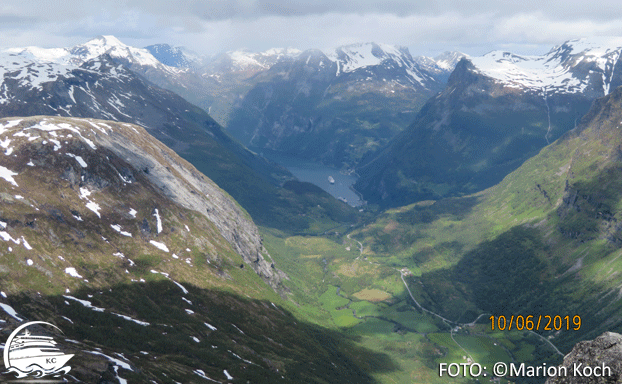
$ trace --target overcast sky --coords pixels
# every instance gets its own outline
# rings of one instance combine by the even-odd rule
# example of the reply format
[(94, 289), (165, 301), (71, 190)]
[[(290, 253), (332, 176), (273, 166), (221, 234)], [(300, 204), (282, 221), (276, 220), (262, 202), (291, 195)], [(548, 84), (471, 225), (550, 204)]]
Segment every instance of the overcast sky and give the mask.
[(622, 9), (617, 1), (533, 0), (494, 1), (476, 0), (448, 1), (386, 0), (382, 1), (354, 0), (311, 0), (295, 1), (273, 0), (203, 0), (199, 1), (155, 0), (132, 0), (122, 1), (100, 0), (95, 2), (46, 0), (2, 0), (0, 7), (0, 47), (26, 46), (63, 47), (82, 43), (93, 37), (104, 34), (114, 35), (127, 44), (140, 47), (155, 43), (166, 43), (191, 49), (201, 54), (211, 54), (242, 48), (258, 51), (274, 47), (318, 48), (325, 49), (349, 43), (371, 41), (408, 47), (413, 55), (435, 55), (447, 50), (457, 50), (472, 55), (480, 55), (497, 48), (524, 54), (539, 54), (547, 52), (551, 47), (572, 38), (608, 35), (622, 36)]

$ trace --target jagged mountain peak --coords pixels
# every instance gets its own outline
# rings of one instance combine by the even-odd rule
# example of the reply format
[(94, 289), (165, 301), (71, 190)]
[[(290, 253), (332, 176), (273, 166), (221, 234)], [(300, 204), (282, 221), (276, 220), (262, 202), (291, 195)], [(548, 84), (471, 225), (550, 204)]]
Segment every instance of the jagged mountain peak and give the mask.
[(419, 56), (414, 57), (414, 61), (423, 69), (432, 74), (440, 81), (447, 82), (448, 79), (451, 73), (462, 58), (466, 57), (466, 55), (460, 52), (454, 51), (447, 51), (435, 57)]
[(386, 60), (392, 60), (397, 62), (401, 66), (412, 66), (413, 59), (407, 48), (384, 44), (370, 42), (366, 43), (357, 43), (341, 46), (327, 52), (326, 55), (333, 61), (340, 63), (340, 71), (345, 73), (352, 72), (360, 68), (379, 65)]
[(438, 55), (433, 59), (439, 67), (444, 68), (442, 69), (452, 70), (455, 66), (462, 58), (466, 56), (465, 54), (460, 52), (454, 51), (447, 51), (439, 55)]
[(116, 59), (123, 59), (128, 61), (132, 64), (151, 66), (163, 65), (146, 49), (142, 49), (129, 46), (123, 43), (115, 37), (110, 35), (106, 35), (97, 37), (83, 44), (77, 45), (69, 50), (70, 53), (84, 61), (92, 59), (105, 53)]

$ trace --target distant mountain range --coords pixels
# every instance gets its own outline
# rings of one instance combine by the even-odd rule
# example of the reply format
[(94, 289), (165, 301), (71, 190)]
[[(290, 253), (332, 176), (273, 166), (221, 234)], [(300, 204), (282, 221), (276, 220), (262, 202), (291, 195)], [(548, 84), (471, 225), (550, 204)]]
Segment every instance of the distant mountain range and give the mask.
[[(138, 124), (190, 162), (235, 198), (260, 224), (303, 231), (310, 213), (307, 209), (316, 209), (319, 202), (337, 207), (343, 204), (326, 194), (311, 197), (300, 195), (280, 187), (285, 182), (295, 183), (294, 178), (287, 170), (254, 154), (230, 136), (204, 111), (174, 93), (158, 87), (146, 80), (141, 74), (154, 72), (174, 78), (185, 71), (159, 63), (147, 50), (126, 46), (111, 36), (103, 36), (72, 48), (44, 49), (34, 47), (9, 49), (0, 52), (0, 116), (23, 116), (46, 115), (97, 118)], [(291, 217), (277, 212), (284, 206), (289, 206), (293, 201), (295, 207)], [(343, 213), (344, 207), (330, 211)], [(304, 214), (307, 219), (301, 219), (298, 214)]]
[(582, 39), (567, 42), (542, 56), (520, 56), (505, 52), (492, 52), (482, 57), (466, 58), (459, 62), (443, 91), (428, 101), (412, 124), (383, 148), (363, 160), (357, 170), (361, 177), (355, 186), (370, 201), (385, 206), (403, 205), (416, 201), (472, 193), (494, 185), (547, 144), (552, 143), (565, 132), (575, 127), (595, 99), (603, 96), (622, 83), (620, 56), (622, 49), (622, 39)]
[(449, 66), (445, 69), (431, 60), (423, 66), (409, 54), (408, 49), (381, 44), (369, 43), (344, 46), (327, 53), (317, 50), (306, 51), (294, 58), (276, 63), (269, 69), (254, 76), (256, 84), (245, 94), (238, 107), (233, 110), (226, 128), (243, 143), (253, 147), (265, 148), (322, 162), (338, 167), (352, 168), (369, 152), (384, 145), (412, 121), (425, 101), (444, 87), (443, 79), (453, 68)]

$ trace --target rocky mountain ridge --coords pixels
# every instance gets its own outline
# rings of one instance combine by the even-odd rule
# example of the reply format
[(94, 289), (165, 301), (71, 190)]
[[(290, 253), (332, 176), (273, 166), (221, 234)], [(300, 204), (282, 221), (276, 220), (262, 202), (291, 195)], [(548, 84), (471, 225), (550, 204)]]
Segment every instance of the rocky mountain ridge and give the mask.
[[(5, 150), (1, 176), (11, 189), (20, 188), (21, 174), (51, 173), (46, 164), (54, 164), (58, 171), (60, 180), (66, 180), (85, 206), (81, 209), (77, 207), (59, 207), (53, 209), (58, 217), (68, 217), (68, 221), (84, 221), (90, 215), (89, 221), (99, 219), (108, 220), (115, 215), (107, 210), (119, 211), (118, 202), (95, 199), (108, 189), (131, 190), (136, 182), (150, 183), (161, 196), (187, 209), (201, 214), (214, 225), (217, 230), (252, 269), (277, 290), (283, 277), (263, 256), (269, 257), (263, 246), (256, 227), (248, 215), (224, 192), (210, 180), (168, 148), (154, 139), (142, 128), (138, 126), (107, 121), (43, 117), (3, 119), (0, 135)], [(43, 195), (33, 196), (22, 184), (20, 198), (27, 201), (36, 212), (49, 204)], [(132, 237), (145, 232), (138, 218), (133, 227), (142, 229), (138, 234), (128, 228), (129, 223), (122, 226), (111, 222), (110, 226), (122, 236)], [(168, 224), (163, 207), (154, 200), (154, 215), (157, 219), (156, 229), (159, 235)], [(4, 240), (21, 238), (27, 244), (23, 235), (15, 234), (9, 219), (4, 227), (12, 233), (5, 236)], [(170, 246), (158, 240), (154, 246), (168, 252)], [(137, 206), (126, 209), (136, 213)]]
[[(560, 374), (550, 377), (546, 380), (546, 384), (570, 384), (615, 383), (619, 382), (622, 376), (622, 335), (612, 332), (606, 332), (593, 340), (579, 342), (564, 358), (563, 364), (558, 367), (558, 372), (562, 372), (565, 374)], [(606, 371), (604, 367), (610, 368)]]
[[(64, 331), (53, 336), (66, 353), (72, 353), (71, 370), (64, 378), (69, 382), (195, 383), (207, 381), (298, 382), (310, 381), (372, 383), (372, 377), (359, 366), (379, 359), (340, 334), (293, 316), (286, 308), (294, 305), (287, 300), (283, 283), (287, 276), (275, 267), (251, 218), (226, 192), (138, 125), (116, 121), (50, 116), (0, 118), (0, 327), (5, 336), (27, 321), (47, 321)], [(8, 381), (14, 375), (2, 373)]]

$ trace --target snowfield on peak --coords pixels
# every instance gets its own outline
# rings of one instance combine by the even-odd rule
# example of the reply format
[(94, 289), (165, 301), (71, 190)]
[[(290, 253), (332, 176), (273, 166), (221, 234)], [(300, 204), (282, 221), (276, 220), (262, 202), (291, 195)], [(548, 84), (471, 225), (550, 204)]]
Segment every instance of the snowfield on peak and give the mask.
[(400, 67), (407, 67), (412, 66), (413, 61), (406, 49), (386, 44), (364, 43), (359, 43), (340, 47), (325, 53), (328, 58), (335, 62), (340, 61), (342, 64), (341, 71), (345, 73), (352, 72), (360, 68), (379, 65), (386, 59), (392, 59), (396, 61)]
[[(481, 73), (507, 85), (511, 87), (532, 89), (541, 92), (552, 92), (571, 93), (582, 92), (588, 87), (591, 77), (597, 72), (600, 76), (604, 96), (609, 92), (615, 66), (619, 59), (622, 51), (622, 38), (585, 38), (569, 41), (559, 46), (555, 47), (545, 55), (537, 56), (523, 56), (501, 51), (493, 51), (481, 57), (468, 57)], [(590, 70), (584, 71), (585, 66)]]

